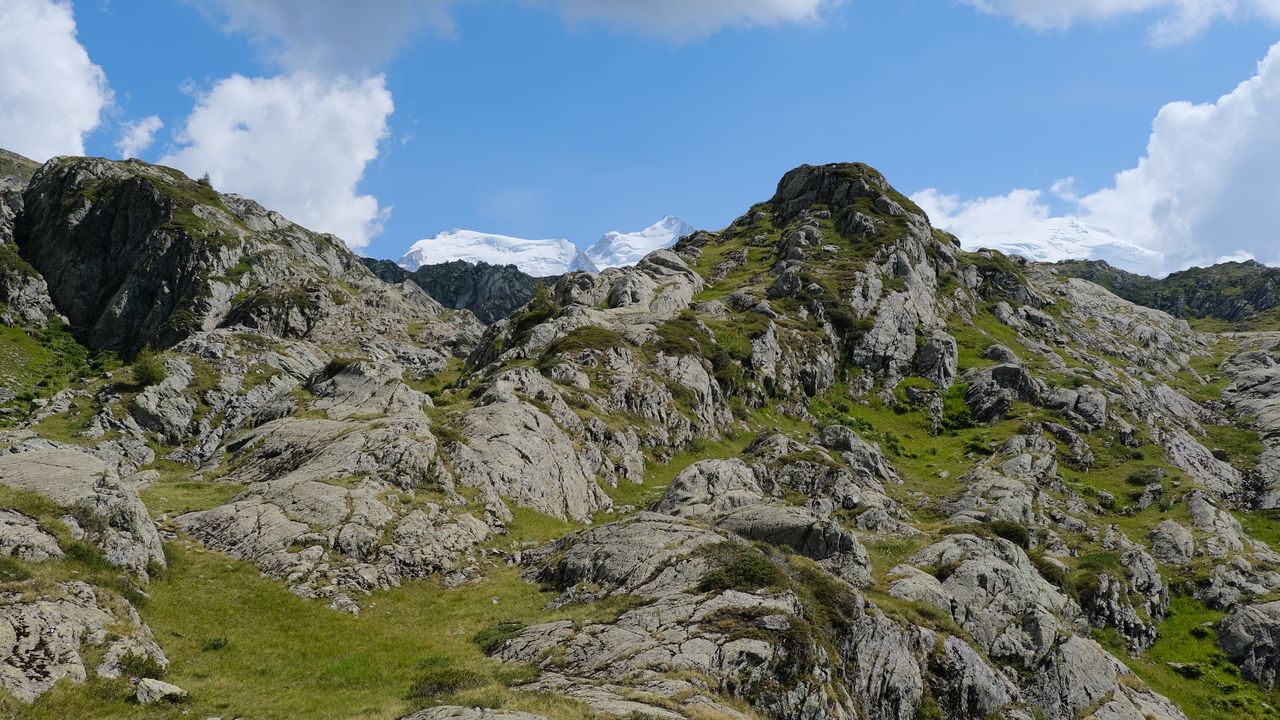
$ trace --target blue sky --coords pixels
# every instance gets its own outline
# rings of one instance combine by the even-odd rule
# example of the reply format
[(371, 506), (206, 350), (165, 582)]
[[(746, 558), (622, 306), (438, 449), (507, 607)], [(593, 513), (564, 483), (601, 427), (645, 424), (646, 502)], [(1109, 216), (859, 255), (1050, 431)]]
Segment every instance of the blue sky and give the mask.
[[(390, 0), (358, 21), (315, 3), (279, 0), (277, 18), (243, 0), (87, 0), (71, 4), (75, 38), (109, 90), (96, 122), (81, 133), (85, 153), (119, 157), (122, 132), (152, 115), (162, 124), (136, 155), (212, 173), (219, 189), (245, 192), (307, 224), (338, 231), (367, 255), (397, 258), (413, 241), (456, 226), (526, 237), (565, 237), (585, 247), (609, 229), (636, 230), (671, 212), (698, 227), (718, 228), (770, 193), (781, 174), (796, 164), (856, 160), (876, 165), (904, 193), (933, 188), (953, 203), (930, 210), (964, 231), (965, 211), (1020, 188), (1036, 191), (1030, 216), (1093, 213), (1148, 247), (1163, 241), (1163, 230), (1105, 214), (1078, 199), (1113, 188), (1116, 173), (1135, 168), (1147, 153), (1156, 114), (1171, 101), (1211, 104), (1260, 72), (1259, 63), (1280, 37), (1280, 7), (1272, 0), (1239, 0), (1232, 14), (1166, 36), (1185, 0), (1093, 0), (1059, 16), (1072, 0), (899, 0), (747, 0), (720, 17), (686, 18), (672, 0), (657, 1), (650, 17), (615, 0), (436, 2), (439, 14), (425, 18), (411, 8), (416, 0)], [(1266, 215), (1240, 246), (1220, 243), (1194, 252), (1258, 256), (1267, 245)], [(234, 113), (290, 101), (302, 75), (312, 83), (288, 111), (236, 122)], [(1273, 154), (1275, 131), (1250, 128), (1239, 157)], [(237, 152), (266, 159), (252, 172), (218, 168)], [(299, 7), (315, 10), (306, 33), (291, 29)], [(211, 127), (192, 133), (186, 123), (201, 106)], [(1073, 192), (1051, 193), (1054, 182), (1074, 177)], [(344, 95), (328, 95), (327, 82), (345, 77)], [(310, 204), (296, 195), (304, 191), (328, 199)], [(13, 0), (18, 4), (59, 6), (52, 0)], [(246, 81), (238, 89), (221, 83), (237, 74)], [(13, 145), (1, 117), (0, 146)], [(218, 122), (243, 132), (219, 136)], [(270, 121), (284, 126), (250, 138)], [(312, 135), (293, 143), (301, 126)], [(1029, 212), (1025, 202), (1008, 215)]]

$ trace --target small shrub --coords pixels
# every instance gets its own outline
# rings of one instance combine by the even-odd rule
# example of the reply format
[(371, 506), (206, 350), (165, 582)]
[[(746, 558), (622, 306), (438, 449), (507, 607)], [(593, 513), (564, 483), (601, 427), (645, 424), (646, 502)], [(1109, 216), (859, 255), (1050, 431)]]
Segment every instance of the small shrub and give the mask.
[(132, 377), (135, 385), (142, 387), (149, 387), (163, 382), (167, 375), (163, 357), (147, 346), (137, 355), (131, 366)]
[(701, 592), (714, 592), (732, 589), (736, 590), (749, 591), (765, 588), (779, 588), (786, 585), (787, 579), (785, 572), (759, 551), (749, 546), (731, 542), (725, 542), (710, 547), (705, 551), (712, 568), (701, 579), (698, 588)]
[(201, 650), (207, 652), (222, 650), (229, 645), (229, 639), (225, 636), (219, 636), (205, 640), (201, 645)]
[(129, 652), (121, 658), (120, 663), (125, 675), (134, 678), (140, 678), (161, 679), (165, 673), (165, 669), (152, 655), (141, 653)]
[(942, 563), (927, 569), (929, 573), (935, 577), (940, 582), (945, 582), (948, 578), (952, 576), (959, 567), (960, 563), (956, 561)]
[(1204, 671), (1200, 663), (1172, 663), (1171, 665), (1176, 673), (1189, 680), (1197, 680), (1203, 677)]
[(943, 415), (943, 428), (949, 431), (956, 431), (974, 427), (976, 423), (970, 407), (965, 399), (968, 388), (967, 384), (961, 383), (952, 386), (944, 398)]
[(1050, 583), (1061, 589), (1066, 589), (1068, 580), (1067, 572), (1065, 568), (1045, 557), (1042, 553), (1037, 552), (1029, 555), (1029, 558), (1041, 576)]
[(573, 330), (561, 338), (552, 343), (544, 353), (544, 358), (554, 358), (567, 353), (583, 351), (604, 351), (617, 347), (625, 346), (626, 342), (620, 334), (608, 329), (592, 326), (584, 326)]
[(1126, 478), (1126, 483), (1132, 485), (1140, 487), (1144, 487), (1161, 483), (1162, 477), (1162, 473), (1158, 470), (1151, 468), (1144, 468), (1130, 473)]
[(989, 523), (989, 528), (993, 534), (1016, 544), (1025, 549), (1030, 548), (1030, 534), (1027, 528), (1020, 524), (1003, 520), (994, 520)]
[(30, 572), (15, 560), (7, 556), (0, 556), (0, 582), (16, 582), (25, 580), (31, 577)]
[(89, 537), (101, 536), (108, 528), (107, 519), (92, 506), (85, 503), (74, 505), (67, 513)]
[(98, 548), (82, 542), (72, 542), (64, 550), (67, 559), (81, 564), (94, 571), (113, 571), (117, 569), (109, 563)]
[(433, 659), (425, 663), (411, 684), (410, 698), (432, 698), (484, 685), (486, 681), (483, 676), (471, 670), (450, 665), (443, 661)]
[(499, 648), (502, 644), (518, 635), (525, 627), (523, 623), (517, 622), (503, 622), (482, 629), (473, 636), (473, 642), (477, 645), (487, 654), (491, 654)]

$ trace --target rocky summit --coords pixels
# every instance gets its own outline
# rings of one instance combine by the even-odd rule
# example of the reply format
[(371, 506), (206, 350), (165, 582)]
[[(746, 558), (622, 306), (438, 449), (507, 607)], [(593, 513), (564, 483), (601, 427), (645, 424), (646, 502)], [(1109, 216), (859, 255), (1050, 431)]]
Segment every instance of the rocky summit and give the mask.
[(1244, 314), (1228, 334), (1128, 301), (1062, 267), (961, 247), (875, 170), (859, 163), (800, 167), (724, 230), (695, 232), (629, 266), (535, 281), (515, 269), (454, 263), (410, 272), (353, 256), (337, 238), (312, 232), (257, 204), (160, 166), (64, 156), (38, 165), (4, 153), (0, 170), (0, 707), (13, 718), (252, 718), (802, 720), (1175, 720), (1280, 717), (1280, 553), (1280, 334), (1250, 327)]

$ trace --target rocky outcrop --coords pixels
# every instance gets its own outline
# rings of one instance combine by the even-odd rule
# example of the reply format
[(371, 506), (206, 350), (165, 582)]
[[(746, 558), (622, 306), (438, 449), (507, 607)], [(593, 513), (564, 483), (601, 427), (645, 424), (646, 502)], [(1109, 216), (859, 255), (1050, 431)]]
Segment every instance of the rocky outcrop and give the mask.
[(440, 264), (422, 266), (411, 272), (402, 268), (391, 261), (362, 258), (362, 262), (384, 281), (395, 284), (412, 282), (445, 307), (457, 310), (469, 310), (483, 323), (489, 324), (508, 317), (532, 300), (534, 287), (538, 280), (522, 272), (514, 265), (501, 266), (459, 260)]
[[(125, 612), (113, 611), (96, 590), (84, 582), (65, 582), (31, 592), (35, 597), (25, 596), (23, 587), (0, 593), (0, 686), (20, 701), (31, 702), (62, 680), (81, 682), (87, 679), (90, 671), (86, 658), (88, 648), (105, 649), (108, 658), (119, 654), (119, 648), (144, 646), (164, 661), (163, 655), (150, 639), (150, 633), (130, 606)], [(109, 659), (97, 671), (105, 676), (114, 677)]]
[(135, 698), (139, 705), (145, 706), (160, 703), (180, 703), (187, 699), (188, 695), (186, 691), (179, 687), (156, 679), (144, 678), (139, 680), (135, 690)]
[(120, 480), (114, 469), (95, 457), (79, 450), (38, 441), (0, 455), (0, 485), (41, 495), (67, 510), (69, 514), (65, 520), (75, 534), (99, 547), (109, 562), (146, 580), (149, 566), (165, 567), (166, 562), (158, 532), (136, 491)]
[(18, 512), (10, 510), (0, 510), (0, 553), (12, 557), (29, 562), (42, 562), (50, 559), (63, 557), (63, 553), (55, 537), (39, 527), (37, 521)]
[(441, 307), (415, 287), (396, 288), (379, 281), (338, 239), (306, 230), (244, 198), (222, 194), (173, 170), (133, 160), (122, 162), (83, 158), (56, 158), (37, 170), (23, 196), (24, 208), (14, 231), (22, 255), (47, 281), (53, 302), (87, 346), (133, 354), (148, 344), (165, 349), (198, 332), (222, 325), (242, 325), (279, 336), (337, 342), (359, 337), (404, 335), (404, 327), (416, 317), (428, 324), (441, 314)]
[(1163, 278), (1156, 279), (1119, 270), (1102, 261), (1065, 261), (1054, 266), (1057, 272), (1091, 281), (1132, 302), (1161, 310), (1179, 318), (1212, 318), (1233, 322), (1246, 322), (1260, 313), (1280, 305), (1280, 272), (1259, 262), (1249, 260), (1220, 263), (1209, 267), (1196, 267), (1172, 273)]
[(1247, 605), (1236, 608), (1225, 617), (1219, 625), (1217, 635), (1219, 644), (1228, 657), (1239, 666), (1245, 677), (1268, 688), (1273, 688), (1280, 666), (1280, 601), (1256, 605)]

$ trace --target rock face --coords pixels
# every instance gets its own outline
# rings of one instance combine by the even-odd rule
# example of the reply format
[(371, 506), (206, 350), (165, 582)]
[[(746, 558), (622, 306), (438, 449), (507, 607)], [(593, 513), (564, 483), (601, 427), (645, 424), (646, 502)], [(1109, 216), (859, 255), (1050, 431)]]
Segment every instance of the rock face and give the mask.
[(472, 263), (463, 260), (422, 266), (410, 272), (391, 261), (362, 258), (362, 262), (379, 277), (389, 283), (398, 284), (412, 282), (445, 307), (457, 310), (469, 310), (483, 323), (489, 324), (508, 317), (531, 300), (536, 279), (522, 272), (513, 265), (499, 266), (482, 262)]
[(39, 166), (32, 161), (0, 148), (0, 324), (42, 329), (56, 313), (45, 282), (38, 272), (20, 256), (15, 243), (15, 225), (24, 208), (23, 194), (29, 180)]
[(1243, 606), (1234, 610), (1223, 619), (1218, 628), (1218, 641), (1226, 655), (1240, 667), (1245, 677), (1269, 688), (1274, 686), (1280, 666), (1280, 601), (1264, 604)]
[(45, 278), (53, 301), (89, 347), (132, 354), (148, 344), (165, 349), (198, 332), (226, 324), (238, 324), (284, 336), (336, 342), (358, 335), (391, 334), (394, 326), (379, 320), (395, 309), (402, 322), (413, 316), (438, 316), (440, 307), (422, 294), (391, 288), (380, 282), (333, 236), (314, 234), (244, 198), (221, 194), (172, 170), (135, 161), (115, 162), (98, 159), (59, 158), (39, 168), (23, 196), (24, 206), (14, 233), (23, 257)]

